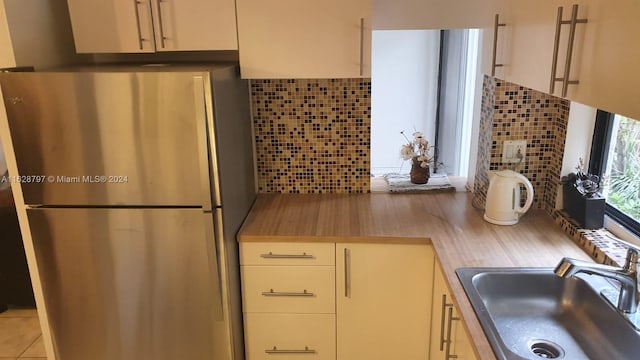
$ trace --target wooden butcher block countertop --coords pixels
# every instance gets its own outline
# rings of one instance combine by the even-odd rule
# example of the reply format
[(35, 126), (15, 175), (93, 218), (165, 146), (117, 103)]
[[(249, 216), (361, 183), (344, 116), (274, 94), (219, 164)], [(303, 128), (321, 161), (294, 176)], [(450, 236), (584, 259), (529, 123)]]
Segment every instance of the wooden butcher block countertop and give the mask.
[(471, 207), (471, 193), (452, 193), (416, 194), (359, 194), (355, 195), (297, 194), (260, 194), (238, 236), (238, 241), (273, 241), (401, 243), (419, 243), (432, 244), (473, 342), (479, 359), (496, 359), (455, 272), (458, 267), (553, 267), (565, 256), (588, 260), (588, 256), (555, 224), (551, 217), (541, 210), (530, 210), (517, 225), (509, 226), (494, 225), (483, 221), (483, 211)]

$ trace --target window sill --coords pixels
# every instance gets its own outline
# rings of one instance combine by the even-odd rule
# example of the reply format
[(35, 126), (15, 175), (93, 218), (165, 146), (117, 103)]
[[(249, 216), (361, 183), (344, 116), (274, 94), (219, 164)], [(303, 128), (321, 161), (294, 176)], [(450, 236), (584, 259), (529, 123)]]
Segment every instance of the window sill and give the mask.
[[(581, 229), (577, 223), (572, 219), (562, 210), (556, 210), (553, 215), (556, 223), (571, 237), (573, 241), (592, 257), (593, 260), (600, 263), (617, 266), (621, 266), (625, 262), (627, 247), (622, 242), (618, 241), (616, 236), (606, 228), (596, 229)], [(607, 218), (604, 223), (607, 224)]]

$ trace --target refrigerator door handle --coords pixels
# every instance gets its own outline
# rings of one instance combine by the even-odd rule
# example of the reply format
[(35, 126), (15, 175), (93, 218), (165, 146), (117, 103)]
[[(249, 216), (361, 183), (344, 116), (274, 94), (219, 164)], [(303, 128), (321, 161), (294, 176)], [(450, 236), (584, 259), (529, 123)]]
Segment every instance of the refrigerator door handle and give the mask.
[(220, 209), (216, 209), (216, 213), (206, 212), (203, 213), (205, 219), (204, 223), (205, 229), (205, 238), (207, 250), (210, 279), (210, 291), (212, 292), (211, 297), (215, 320), (220, 321), (224, 319), (222, 301), (222, 290), (220, 264), (217, 250), (219, 227), (221, 222)]
[(205, 85), (204, 80), (202, 76), (194, 76), (194, 88), (195, 110), (198, 138), (198, 144), (200, 167), (200, 178), (202, 194), (202, 205), (204, 211), (212, 211), (212, 198), (211, 189), (209, 148), (208, 149), (209, 139), (207, 120)]

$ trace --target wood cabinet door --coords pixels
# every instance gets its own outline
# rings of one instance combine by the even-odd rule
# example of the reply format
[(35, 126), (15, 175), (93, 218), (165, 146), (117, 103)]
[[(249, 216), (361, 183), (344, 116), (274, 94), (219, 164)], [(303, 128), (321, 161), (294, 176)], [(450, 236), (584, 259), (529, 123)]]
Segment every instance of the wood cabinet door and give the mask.
[(234, 0), (152, 0), (154, 12), (155, 43), (157, 51), (182, 51), (205, 50), (238, 50), (237, 38), (235, 4)]
[(575, 2), (580, 4), (579, 18), (586, 18), (589, 22), (578, 26), (571, 71), (571, 80), (579, 80), (579, 85), (569, 85), (567, 97), (572, 100), (611, 112), (617, 113), (640, 120), (640, 86), (640, 73), (638, 69), (638, 59), (640, 59), (640, 47), (637, 42), (640, 37), (640, 23), (636, 20), (640, 12), (640, 2), (631, 0), (605, 2), (594, 0), (584, 0)]
[(359, 0), (343, 1), (337, 0), (315, 1), (283, 0), (237, 0), (239, 52), (242, 78), (336, 78), (369, 77), (371, 60), (371, 0)]
[(444, 275), (441, 270), (440, 266), (436, 261), (434, 269), (433, 301), (431, 331), (431, 342), (430, 355), (429, 359), (434, 360), (447, 360), (453, 357), (460, 360), (476, 360), (473, 347), (467, 334), (461, 317), (459, 314), (452, 297), (448, 289)]
[(77, 53), (142, 53), (155, 51), (150, 0), (132, 0), (128, 1), (116, 0), (68, 0), (68, 5), (75, 45)]
[(461, 319), (454, 324), (453, 331), (452, 339), (453, 343), (453, 350), (451, 355), (455, 355), (460, 360), (476, 360), (476, 358), (471, 341), (469, 337), (466, 332), (465, 327)]
[[(640, 34), (640, 23), (634, 19), (640, 11), (640, 3), (632, 0), (605, 2), (594, 0), (557, 0), (544, 2), (517, 1), (502, 9), (499, 20), (507, 25), (499, 30), (496, 61), (505, 65), (496, 69), (496, 77), (514, 83), (546, 93), (550, 93), (558, 7), (563, 7), (562, 21), (571, 20), (572, 6), (578, 4), (578, 19), (587, 19), (587, 24), (580, 23), (576, 25), (569, 76), (570, 81), (578, 80), (578, 84), (569, 84), (565, 98), (587, 105), (634, 118), (640, 118), (640, 89), (637, 85), (640, 81), (640, 74), (637, 70), (637, 60), (640, 56), (640, 46), (635, 45)], [(565, 66), (569, 41), (570, 26), (565, 24), (560, 26), (555, 78), (565, 77)], [(483, 39), (486, 44), (483, 48), (485, 63), (490, 60), (493, 29), (485, 31)], [(556, 81), (552, 95), (562, 96), (562, 81)], [(489, 66), (483, 66), (485, 72), (491, 71)]]
[[(498, 41), (496, 45), (496, 62), (504, 65), (496, 69), (496, 77), (514, 83), (543, 92), (548, 93), (550, 84), (555, 33), (555, 26), (558, 5), (558, 1), (538, 2), (518, 1), (508, 7), (504, 7), (500, 14), (500, 22), (506, 25), (498, 30)], [(559, 58), (557, 74), (561, 74), (564, 62), (564, 52), (559, 51)], [(493, 29), (484, 32), (484, 41), (493, 43)], [(565, 8), (564, 14), (570, 16), (570, 9)], [(561, 82), (556, 82), (556, 88), (561, 89)], [(566, 43), (566, 37), (562, 38), (562, 43)]]
[(406, 360), (421, 360), (429, 358), (429, 347), (431, 316), (432, 276), (434, 257), (432, 248), (427, 245), (348, 244), (336, 244), (336, 308), (337, 330), (337, 360), (363, 359), (374, 360), (401, 359)]
[(447, 335), (448, 308), (453, 306), (452, 298), (448, 290), (443, 274), (437, 261), (434, 263), (432, 314), (431, 331), (430, 354), (429, 360), (445, 360), (445, 355)]

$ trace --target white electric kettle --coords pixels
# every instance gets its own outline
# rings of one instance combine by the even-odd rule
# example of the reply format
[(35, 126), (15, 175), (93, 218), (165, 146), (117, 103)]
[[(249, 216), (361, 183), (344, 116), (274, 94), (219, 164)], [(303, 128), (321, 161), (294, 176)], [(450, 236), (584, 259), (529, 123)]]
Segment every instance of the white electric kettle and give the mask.
[[(499, 225), (512, 225), (517, 223), (519, 219), (532, 205), (534, 193), (533, 187), (529, 180), (520, 173), (510, 170), (500, 170), (502, 171), (489, 172), (490, 183), (488, 188), (486, 202), (484, 218), (488, 222)], [(526, 200), (524, 206), (520, 208), (520, 185), (523, 184), (526, 190)]]

